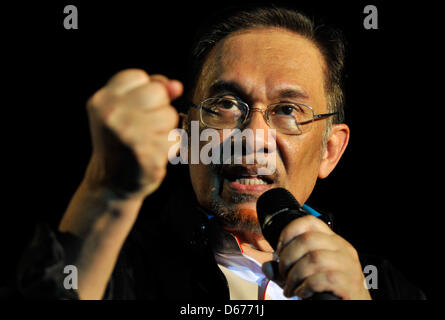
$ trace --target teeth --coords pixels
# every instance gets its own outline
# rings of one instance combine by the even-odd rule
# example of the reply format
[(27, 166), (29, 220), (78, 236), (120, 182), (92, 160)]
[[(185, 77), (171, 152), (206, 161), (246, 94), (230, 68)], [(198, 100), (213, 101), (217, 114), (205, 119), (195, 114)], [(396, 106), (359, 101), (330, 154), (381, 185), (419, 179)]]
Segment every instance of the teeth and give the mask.
[(261, 184), (263, 185), (268, 183), (259, 178), (242, 178), (240, 179), (236, 179), (236, 182), (240, 184), (247, 185), (256, 185)]

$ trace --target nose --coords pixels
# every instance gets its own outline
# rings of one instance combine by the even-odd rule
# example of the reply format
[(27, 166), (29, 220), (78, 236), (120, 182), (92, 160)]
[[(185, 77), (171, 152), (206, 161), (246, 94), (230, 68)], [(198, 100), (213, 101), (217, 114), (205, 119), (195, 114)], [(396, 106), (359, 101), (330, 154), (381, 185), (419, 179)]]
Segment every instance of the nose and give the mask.
[(247, 123), (242, 130), (251, 130), (252, 132), (253, 139), (245, 139), (243, 142), (246, 144), (244, 150), (252, 150), (257, 156), (261, 155), (265, 155), (276, 152), (276, 133), (274, 129), (270, 128), (266, 121), (264, 114), (264, 110), (259, 108), (251, 108), (250, 112), (250, 116)]

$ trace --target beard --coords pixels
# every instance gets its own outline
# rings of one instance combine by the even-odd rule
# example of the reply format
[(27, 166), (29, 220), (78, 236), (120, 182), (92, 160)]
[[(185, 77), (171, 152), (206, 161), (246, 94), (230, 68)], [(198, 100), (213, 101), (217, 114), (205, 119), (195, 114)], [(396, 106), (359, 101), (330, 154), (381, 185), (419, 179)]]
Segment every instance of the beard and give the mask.
[(257, 197), (252, 195), (246, 194), (232, 194), (228, 202), (219, 197), (217, 199), (212, 199), (211, 208), (212, 211), (215, 215), (221, 225), (228, 228), (236, 230), (245, 231), (258, 234), (263, 234), (258, 220), (256, 216), (254, 217), (250, 215), (242, 214), (239, 209), (236, 205), (248, 202), (252, 202), (257, 200)]

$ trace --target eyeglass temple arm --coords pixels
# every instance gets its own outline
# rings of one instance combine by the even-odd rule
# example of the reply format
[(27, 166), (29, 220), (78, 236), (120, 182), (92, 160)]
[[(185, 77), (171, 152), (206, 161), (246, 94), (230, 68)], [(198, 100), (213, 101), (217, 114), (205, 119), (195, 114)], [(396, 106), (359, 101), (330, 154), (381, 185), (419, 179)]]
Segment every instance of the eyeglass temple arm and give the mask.
[(325, 118), (338, 114), (338, 112), (332, 112), (334, 113), (330, 113), (320, 114), (314, 115), (314, 120), (324, 119)]
[(315, 121), (320, 120), (334, 115), (339, 113), (337, 112), (332, 112), (334, 113), (317, 114), (313, 116), (313, 120), (312, 120), (305, 121), (297, 124), (302, 125)]

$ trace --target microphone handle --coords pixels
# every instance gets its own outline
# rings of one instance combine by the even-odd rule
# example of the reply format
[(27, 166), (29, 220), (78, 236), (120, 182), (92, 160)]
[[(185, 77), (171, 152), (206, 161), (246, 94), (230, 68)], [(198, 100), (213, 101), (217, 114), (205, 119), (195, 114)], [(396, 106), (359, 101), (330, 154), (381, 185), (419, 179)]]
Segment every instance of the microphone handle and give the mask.
[(316, 301), (327, 300), (340, 300), (342, 299), (330, 292), (323, 292), (319, 293), (314, 293), (313, 296), (310, 297), (304, 300), (312, 300)]
[[(289, 224), (293, 220), (309, 214), (300, 207), (296, 210), (295, 209), (286, 211), (281, 213), (272, 218), (266, 226), (262, 226), (264, 236), (276, 251), (276, 247), (278, 240), (279, 236), (284, 227)], [(340, 300), (342, 299), (330, 292), (323, 292), (319, 293), (315, 293), (309, 298), (304, 300), (312, 300), (316, 301), (323, 300)], [(332, 226), (328, 224), (330, 227)]]

